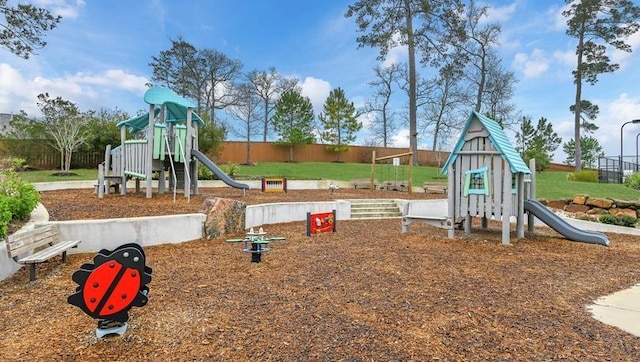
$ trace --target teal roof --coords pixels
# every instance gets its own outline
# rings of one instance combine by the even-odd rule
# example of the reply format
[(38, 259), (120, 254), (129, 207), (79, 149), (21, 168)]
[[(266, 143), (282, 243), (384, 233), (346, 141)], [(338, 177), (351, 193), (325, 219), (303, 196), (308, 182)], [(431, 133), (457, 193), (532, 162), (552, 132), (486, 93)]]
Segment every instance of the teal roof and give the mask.
[(495, 149), (499, 151), (504, 159), (508, 162), (512, 173), (521, 173), (530, 174), (531, 172), (519, 154), (515, 149), (507, 137), (502, 128), (497, 122), (477, 112), (472, 111), (461, 133), (460, 137), (448, 158), (441, 172), (446, 175), (449, 166), (458, 156), (457, 152), (461, 150), (465, 142), (464, 136), (473, 120), (476, 119), (481, 123), (488, 133), (488, 137)]
[[(186, 121), (187, 117), (187, 109), (196, 107), (194, 103), (180, 96), (170, 89), (161, 87), (152, 87), (145, 92), (144, 96), (144, 100), (147, 104), (159, 106), (165, 106), (165, 122), (173, 123)], [(126, 125), (134, 133), (147, 127), (149, 120), (149, 112), (118, 123), (116, 127), (120, 128)], [(197, 122), (200, 126), (204, 125), (204, 121), (194, 112), (192, 112), (192, 121)], [(159, 114), (159, 108), (155, 108), (155, 115)]]

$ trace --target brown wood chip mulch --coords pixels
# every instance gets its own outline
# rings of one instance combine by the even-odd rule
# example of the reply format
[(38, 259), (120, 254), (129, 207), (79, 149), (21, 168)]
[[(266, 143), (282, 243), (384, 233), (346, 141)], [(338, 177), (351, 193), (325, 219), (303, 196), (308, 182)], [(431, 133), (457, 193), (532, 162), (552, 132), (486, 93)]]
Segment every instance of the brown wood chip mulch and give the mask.
[[(445, 231), (414, 223), (409, 234), (400, 234), (400, 219), (338, 222), (337, 233), (306, 237), (304, 222), (264, 226), (269, 236), (285, 236), (285, 241), (274, 241), (260, 263), (252, 263), (239, 243), (229, 243), (222, 238), (146, 248), (147, 263), (153, 270), (148, 306), (130, 309), (129, 328), (123, 336), (99, 339), (95, 336), (96, 321), (65, 301), (77, 286), (70, 277), (83, 263), (92, 263), (94, 254), (74, 254), (62, 265), (58, 257), (38, 267), (38, 279), (29, 285), (26, 267), (0, 283), (0, 355), (3, 360), (49, 360), (53, 361), (92, 360), (218, 360), (223, 361), (268, 360), (292, 361), (311, 360), (503, 360), (514, 361), (537, 360), (639, 360), (640, 339), (593, 319), (585, 307), (595, 299), (639, 282), (640, 243), (629, 235), (610, 234), (610, 248), (568, 241), (546, 227), (507, 246), (500, 244), (500, 228), (475, 229), (472, 235), (448, 239)], [(287, 194), (265, 194), (252, 190), (244, 199), (240, 190), (211, 188), (187, 202), (180, 194), (174, 204), (172, 195), (155, 195), (150, 201), (142, 196), (108, 196), (100, 200), (88, 190), (42, 192), (42, 200), (54, 220), (158, 215), (196, 212), (205, 196), (239, 198), (251, 203), (372, 197), (368, 191), (341, 190), (291, 191)], [(408, 198), (443, 197), (421, 194), (375, 193), (375, 197)]]

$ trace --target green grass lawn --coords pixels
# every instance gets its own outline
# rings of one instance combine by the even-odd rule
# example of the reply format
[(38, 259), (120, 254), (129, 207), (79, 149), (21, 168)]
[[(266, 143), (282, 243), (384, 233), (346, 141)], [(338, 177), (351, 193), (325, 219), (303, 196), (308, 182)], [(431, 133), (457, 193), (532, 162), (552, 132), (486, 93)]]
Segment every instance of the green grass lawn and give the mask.
[[(359, 163), (316, 163), (312, 162), (298, 163), (287, 163), (263, 162), (253, 166), (240, 166), (235, 176), (239, 178), (284, 177), (294, 180), (308, 180), (319, 179), (341, 181), (347, 181), (355, 179), (368, 179), (371, 174), (371, 165)], [(539, 172), (537, 176), (537, 198), (553, 199), (571, 198), (576, 194), (586, 194), (592, 197), (601, 197), (617, 199), (634, 200), (640, 199), (640, 191), (616, 184), (606, 184), (571, 181), (567, 181), (567, 172)], [(21, 177), (30, 182), (48, 182), (74, 180), (97, 180), (97, 169), (73, 169), (76, 175), (66, 176), (53, 176), (56, 171), (46, 170), (20, 172)], [(422, 185), (424, 181), (447, 183), (446, 177), (440, 174), (440, 168), (418, 166), (413, 168), (413, 185), (418, 186)], [(408, 180), (408, 166), (376, 165), (375, 176), (379, 181), (390, 180)]]

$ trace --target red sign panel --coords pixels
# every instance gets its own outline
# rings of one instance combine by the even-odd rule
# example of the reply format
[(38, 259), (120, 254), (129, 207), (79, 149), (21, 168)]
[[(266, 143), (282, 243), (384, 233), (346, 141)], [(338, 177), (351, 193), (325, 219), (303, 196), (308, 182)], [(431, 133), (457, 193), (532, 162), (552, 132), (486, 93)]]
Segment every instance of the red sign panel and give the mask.
[(313, 214), (309, 213), (307, 215), (307, 235), (329, 232), (335, 232), (335, 210), (331, 211), (333, 212), (317, 213)]

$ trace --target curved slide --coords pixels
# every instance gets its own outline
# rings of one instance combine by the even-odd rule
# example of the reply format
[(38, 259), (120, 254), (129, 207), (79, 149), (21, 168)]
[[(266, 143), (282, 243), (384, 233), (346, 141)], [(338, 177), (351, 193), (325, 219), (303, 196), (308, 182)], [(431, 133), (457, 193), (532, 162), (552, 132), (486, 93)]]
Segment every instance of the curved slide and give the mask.
[(582, 230), (571, 225), (550, 210), (541, 203), (536, 200), (531, 199), (524, 202), (524, 210), (529, 212), (532, 214), (544, 223), (568, 239), (574, 241), (609, 246), (609, 240), (605, 235), (600, 233)]
[(197, 150), (192, 150), (191, 152), (204, 166), (208, 168), (226, 184), (232, 187), (246, 190), (250, 189), (249, 185), (237, 182), (229, 177), (225, 172), (221, 170), (218, 166), (205, 155), (201, 152)]

